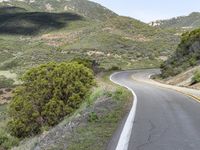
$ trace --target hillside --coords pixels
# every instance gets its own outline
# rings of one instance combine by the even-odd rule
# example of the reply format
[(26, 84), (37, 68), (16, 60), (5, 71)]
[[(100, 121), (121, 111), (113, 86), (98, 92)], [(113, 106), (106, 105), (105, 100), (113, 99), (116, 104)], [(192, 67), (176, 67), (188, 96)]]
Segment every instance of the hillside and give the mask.
[(3, 0), (2, 6), (12, 6), (21, 8), (25, 8), (27, 10), (31, 11), (50, 12), (70, 12), (78, 14), (83, 16), (86, 17), (97, 20), (104, 20), (117, 15), (115, 13), (96, 3), (90, 1), (84, 0), (58, 0), (60, 1), (52, 0), (4, 0), (6, 1)]
[(150, 26), (144, 23), (134, 19), (120, 16), (100, 5), (86, 0), (70, 0), (72, 1), (60, 0), (59, 2), (51, 0), (19, 1), (10, 0), (10, 1), (0, 3), (0, 47), (1, 51), (0, 68), (20, 72), (35, 65), (52, 61), (65, 61), (77, 57), (87, 57), (98, 60), (103, 68), (109, 68), (114, 65), (125, 68), (132, 68), (153, 67), (157, 66), (170, 55), (173, 53), (179, 41), (179, 36), (172, 32)]
[(200, 66), (197, 66), (187, 69), (181, 73), (171, 78), (168, 78), (164, 80), (162, 80), (163, 83), (163, 81), (167, 84), (179, 86), (183, 87), (187, 87), (191, 88), (198, 89), (200, 90), (200, 83), (197, 83), (193, 84), (193, 78), (196, 71), (200, 69)]
[(200, 29), (196, 29), (196, 30), (189, 32), (187, 32), (182, 35), (182, 39), (175, 53), (162, 65), (162, 73), (163, 77), (175, 76), (176, 75), (184, 71), (189, 68), (197, 65), (200, 64)]
[(159, 27), (164, 28), (171, 28), (176, 29), (189, 30), (194, 29), (200, 27), (200, 12), (194, 12), (192, 13), (187, 16), (182, 16), (166, 20), (160, 20), (153, 22), (150, 23), (150, 25)]

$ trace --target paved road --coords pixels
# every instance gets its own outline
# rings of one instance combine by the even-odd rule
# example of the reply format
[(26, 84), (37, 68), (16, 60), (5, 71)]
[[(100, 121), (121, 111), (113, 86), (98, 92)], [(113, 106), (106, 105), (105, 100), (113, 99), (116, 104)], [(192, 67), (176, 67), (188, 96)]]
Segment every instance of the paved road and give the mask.
[[(119, 83), (127, 86), (133, 90), (137, 96), (138, 101), (137, 102), (136, 116), (134, 121), (130, 139), (128, 149), (131, 150), (200, 150), (200, 103), (178, 92), (169, 89), (163, 88), (142, 82), (132, 80), (130, 76), (135, 75), (134, 77), (146, 80), (150, 74), (160, 72), (157, 70), (145, 70), (141, 71), (134, 71), (122, 72), (114, 75), (111, 79)], [(109, 148), (113, 149), (114, 146)], [(115, 145), (114, 143), (111, 144)]]

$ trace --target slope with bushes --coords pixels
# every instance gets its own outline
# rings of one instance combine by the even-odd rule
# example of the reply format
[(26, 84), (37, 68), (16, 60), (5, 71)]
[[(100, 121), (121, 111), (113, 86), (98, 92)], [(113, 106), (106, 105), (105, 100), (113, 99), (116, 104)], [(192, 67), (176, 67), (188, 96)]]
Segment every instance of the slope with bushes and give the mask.
[(182, 36), (182, 38), (181, 42), (178, 47), (174, 55), (167, 60), (161, 67), (162, 69), (162, 73), (163, 77), (173, 76), (178, 74), (191, 67), (198, 65), (200, 62), (200, 29), (198, 29), (193, 31), (184, 33)]
[(200, 13), (198, 12), (194, 12), (188, 15), (189, 16), (184, 16), (176, 17), (171, 19), (165, 20), (161, 20), (153, 22), (150, 24), (152, 25), (163, 28), (174, 29), (191, 29), (189, 30), (193, 29), (198, 28), (200, 27)]
[[(94, 83), (94, 78), (89, 68), (96, 68), (94, 63), (91, 61), (78, 58), (70, 62), (56, 63), (51, 63), (39, 66), (29, 70), (22, 78), (23, 84), (15, 89), (13, 100), (9, 105), (0, 105), (0, 149), (14, 149), (16, 150), (29, 149), (91, 149), (95, 147), (97, 149), (106, 149), (109, 140), (116, 129), (119, 122), (128, 111), (132, 98), (131, 93), (126, 90), (119, 88), (108, 81), (108, 75), (111, 73), (99, 74)], [(98, 85), (91, 89), (92, 85)]]
[(111, 11), (100, 5), (86, 0), (56, 1), (49, 0), (21, 1), (10, 0), (10, 1), (0, 3), (0, 20), (2, 20), (0, 24), (0, 48), (2, 49), (0, 58), (0, 69), (13, 69), (18, 72), (39, 64), (54, 61), (58, 61), (69, 60), (75, 57), (79, 57), (94, 58), (100, 63), (102, 67), (109, 68), (116, 64), (117, 66), (125, 68), (150, 67), (159, 66), (160, 62), (171, 54), (179, 41), (179, 37), (172, 32), (165, 32), (165, 30), (153, 27), (134, 19), (126, 17), (119, 16)]

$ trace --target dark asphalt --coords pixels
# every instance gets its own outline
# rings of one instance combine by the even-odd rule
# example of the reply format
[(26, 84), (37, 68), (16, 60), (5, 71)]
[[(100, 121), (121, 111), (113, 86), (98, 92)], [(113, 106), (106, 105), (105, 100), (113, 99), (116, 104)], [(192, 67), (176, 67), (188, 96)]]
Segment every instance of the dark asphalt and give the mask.
[[(122, 72), (114, 75), (112, 78), (114, 80), (133, 89), (137, 96), (138, 100), (135, 119), (134, 123), (131, 137), (129, 143), (129, 150), (200, 150), (200, 103), (184, 95), (172, 90), (168, 89), (162, 88), (141, 82), (133, 81), (130, 77), (135, 74), (135, 77), (144, 78), (145, 81), (151, 73), (152, 74), (159, 71), (157, 70), (145, 70), (141, 71), (137, 71), (132, 71)], [(111, 143), (110, 149), (115, 149), (117, 143)], [(114, 139), (118, 139), (120, 137), (114, 137)]]

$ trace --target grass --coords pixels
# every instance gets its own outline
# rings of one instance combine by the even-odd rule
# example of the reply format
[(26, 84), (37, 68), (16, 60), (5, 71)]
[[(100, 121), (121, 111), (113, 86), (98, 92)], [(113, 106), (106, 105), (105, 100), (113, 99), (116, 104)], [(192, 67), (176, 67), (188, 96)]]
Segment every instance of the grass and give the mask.
[(0, 149), (3, 150), (11, 149), (14, 145), (15, 146), (19, 144), (19, 139), (18, 139), (14, 137), (9, 134), (9, 131), (8, 131), (6, 126), (8, 121), (7, 110), (8, 105), (7, 104), (5, 105), (0, 105)]
[[(7, 105), (6, 104), (4, 105), (0, 105), (0, 123), (3, 123), (7, 118)], [(2, 127), (1, 124), (0, 126)]]
[[(111, 98), (110, 101), (112, 101), (116, 102), (116, 104), (114, 108), (110, 110), (106, 109), (104, 111), (103, 115), (95, 112), (91, 112), (89, 115), (88, 121), (86, 125), (80, 126), (79, 127), (75, 129), (73, 136), (71, 137), (69, 141), (70, 143), (68, 148), (66, 149), (71, 150), (85, 150), (85, 149), (89, 150), (93, 150), (95, 146), (95, 150), (99, 150), (106, 149), (109, 140), (112, 136), (118, 125), (120, 120), (122, 119), (127, 109), (127, 106), (130, 102), (131, 95), (129, 91), (125, 90), (122, 88), (117, 88), (117, 86), (114, 86), (115, 91), (104, 91), (104, 95), (106, 95)], [(107, 73), (102, 79), (102, 80), (105, 84), (109, 84), (109, 81), (106, 79), (105, 81), (105, 76), (109, 77)]]

